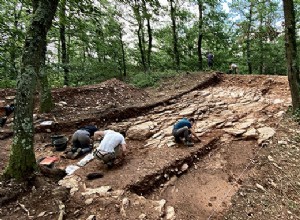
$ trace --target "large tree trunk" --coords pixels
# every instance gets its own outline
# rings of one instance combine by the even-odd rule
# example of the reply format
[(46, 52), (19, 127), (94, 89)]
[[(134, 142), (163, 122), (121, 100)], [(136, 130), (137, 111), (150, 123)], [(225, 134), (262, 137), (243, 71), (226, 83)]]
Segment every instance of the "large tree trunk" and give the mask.
[(203, 69), (203, 65), (202, 50), (202, 46), (203, 32), (202, 28), (203, 24), (203, 4), (202, 0), (198, 0), (198, 6), (199, 16), (198, 23), (199, 21), (198, 28), (198, 43), (197, 47), (198, 55), (198, 69), (201, 70)]
[(295, 12), (293, 0), (283, 0), (284, 11), (285, 23), (286, 49), (286, 53), (288, 72), (288, 77), (291, 93), (293, 109), (294, 112), (300, 109), (300, 85), (299, 70), (297, 56), (296, 32), (295, 17)]
[[(40, 69), (37, 75), (37, 87), (39, 98), (35, 104), (39, 106), (39, 111), (42, 113), (46, 113), (51, 111), (53, 107), (53, 102), (52, 98), (51, 89), (48, 82), (48, 78), (47, 74), (45, 70), (46, 56), (47, 46), (46, 39), (43, 45), (43, 47), (41, 55), (41, 64)], [(33, 0), (33, 13), (35, 13), (38, 8), (38, 0)]]
[(34, 2), (37, 6), (32, 18), (31, 23), (28, 29), (23, 50), (21, 68), (17, 83), (16, 98), (16, 106), (14, 124), (14, 134), (9, 163), (5, 170), (4, 175), (7, 178), (15, 178), (19, 180), (25, 179), (36, 171), (37, 167), (33, 145), (34, 130), (33, 121), (34, 91), (35, 93), (37, 79), (43, 60), (43, 55), (46, 42), (46, 36), (51, 24), (57, 8), (58, 0), (41, 0), (39, 1), (35, 0)]
[(173, 47), (174, 59), (177, 72), (180, 68), (180, 60), (178, 46), (178, 37), (177, 33), (176, 16), (176, 9), (174, 0), (170, 0), (171, 14), (172, 25), (173, 43)]

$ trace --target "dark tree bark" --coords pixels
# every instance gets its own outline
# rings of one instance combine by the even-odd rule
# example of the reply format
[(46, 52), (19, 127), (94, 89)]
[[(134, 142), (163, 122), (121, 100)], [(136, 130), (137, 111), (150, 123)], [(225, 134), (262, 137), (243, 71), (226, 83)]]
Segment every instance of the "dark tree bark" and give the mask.
[(41, 60), (41, 65), (40, 70), (38, 74), (38, 88), (37, 86), (39, 93), (39, 109), (41, 113), (46, 113), (50, 112), (53, 108), (54, 104), (53, 103), (51, 91), (51, 87), (50, 87), (48, 79), (48, 75), (45, 69), (46, 56), (46, 52), (47, 48), (45, 47), (47, 46), (45, 43)]
[(260, 31), (259, 38), (259, 47), (260, 53), (259, 57), (260, 55), (259, 68), (259, 73), (262, 75), (264, 71), (263, 72), (264, 67), (263, 69), (264, 63), (264, 53), (263, 40), (264, 36), (263, 31), (263, 15), (260, 14), (259, 21), (260, 19), (260, 28), (258, 29), (260, 29), (259, 33)]
[(250, 40), (251, 32), (253, 11), (253, 3), (254, 2), (250, 1), (250, 6), (249, 10), (248, 23), (247, 33), (246, 46), (247, 62), (248, 68), (248, 73), (251, 74), (252, 74), (252, 70), (251, 53), (251, 38)]
[(119, 30), (119, 34), (121, 47), (122, 53), (122, 63), (123, 77), (126, 78), (127, 74), (126, 62), (125, 51), (123, 39), (122, 29), (120, 25)]
[(61, 48), (61, 54), (62, 64), (64, 72), (64, 85), (69, 86), (69, 70), (68, 66), (69, 64), (67, 51), (66, 38), (65, 32), (66, 28), (66, 0), (61, 0), (60, 4), (59, 23), (60, 36)]
[[(53, 102), (51, 93), (51, 89), (48, 81), (48, 77), (46, 72), (45, 69), (46, 55), (47, 47), (47, 43), (45, 39), (45, 44), (44, 42), (43, 47), (41, 55), (41, 63), (40, 70), (37, 75), (37, 88), (39, 99), (35, 100), (36, 101), (35, 105), (38, 106), (41, 113), (46, 113), (51, 111), (53, 107)], [(37, 0), (33, 0), (33, 13), (35, 13), (38, 8), (39, 1)]]
[(203, 4), (202, 0), (198, 0), (198, 9), (199, 13), (198, 26), (198, 43), (197, 47), (198, 57), (198, 70), (202, 70), (203, 68), (202, 48), (203, 30), (202, 31), (203, 22)]
[(149, 70), (151, 67), (151, 58), (152, 46), (153, 38), (151, 25), (150, 20), (150, 16), (147, 11), (146, 1), (144, 0), (142, 0), (143, 6), (143, 13), (146, 18), (147, 24), (148, 41), (147, 56), (147, 69)]
[(145, 45), (144, 47), (145, 42), (144, 37), (143, 22), (140, 10), (140, 6), (138, 1), (136, 0), (133, 6), (133, 10), (137, 21), (138, 23), (138, 28), (137, 32), (138, 38), (138, 44), (141, 56), (141, 63), (144, 70), (146, 73), (147, 69), (146, 59), (145, 52)]
[(177, 72), (180, 68), (180, 59), (178, 47), (178, 37), (177, 32), (176, 15), (176, 9), (174, 0), (170, 0), (171, 13), (172, 27), (173, 43), (173, 47), (174, 59)]
[(4, 172), (4, 177), (9, 178), (14, 178), (18, 180), (26, 179), (37, 170), (37, 166), (33, 146), (34, 129), (33, 124), (33, 117), (34, 95), (38, 75), (43, 62), (43, 56), (46, 40), (47, 33), (50, 27), (57, 8), (58, 0), (35, 0), (34, 2), (36, 6), (30, 25), (27, 32), (22, 56), (21, 69), (17, 82), (16, 99), (16, 107), (14, 117), (14, 134), (12, 147), (8, 165)]
[(285, 25), (286, 55), (288, 71), (288, 77), (291, 93), (293, 110), (294, 112), (300, 109), (300, 82), (298, 62), (297, 55), (296, 30), (295, 13), (294, 3), (293, 0), (283, 0), (284, 13), (285, 21)]

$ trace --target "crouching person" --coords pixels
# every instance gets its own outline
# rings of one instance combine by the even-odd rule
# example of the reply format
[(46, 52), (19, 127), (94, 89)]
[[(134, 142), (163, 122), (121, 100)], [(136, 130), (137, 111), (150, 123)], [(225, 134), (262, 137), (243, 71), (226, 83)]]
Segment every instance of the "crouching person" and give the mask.
[(184, 119), (181, 119), (174, 125), (172, 133), (175, 138), (175, 142), (178, 143), (182, 142), (183, 141), (186, 146), (190, 147), (194, 145), (194, 144), (192, 141), (191, 135), (192, 135), (199, 141), (201, 141), (199, 137), (196, 134), (193, 128), (193, 126), (195, 122), (194, 118), (189, 118), (191, 119), (182, 118)]
[(75, 159), (87, 153), (92, 151), (92, 147), (93, 137), (96, 131), (98, 131), (97, 127), (93, 125), (88, 125), (81, 128), (80, 128), (73, 134), (72, 139), (72, 146), (71, 151), (67, 153), (67, 158), (71, 159)]
[(101, 137), (103, 138), (101, 142), (98, 147), (97, 147), (93, 153), (95, 158), (96, 158), (104, 162), (108, 167), (108, 168), (112, 168), (115, 164), (115, 160), (118, 159), (120, 163), (122, 163), (125, 156), (126, 147), (125, 136), (125, 132), (120, 133), (112, 130), (106, 130), (102, 131), (99, 131), (95, 132), (95, 137), (94, 135), (95, 140), (100, 138)]

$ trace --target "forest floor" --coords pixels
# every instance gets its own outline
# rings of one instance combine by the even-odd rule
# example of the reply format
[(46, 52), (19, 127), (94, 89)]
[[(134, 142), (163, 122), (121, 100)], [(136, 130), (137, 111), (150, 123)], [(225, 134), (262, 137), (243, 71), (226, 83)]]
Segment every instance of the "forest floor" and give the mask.
[[(13, 181), (0, 181), (0, 219), (90, 219), (189, 219), (193, 220), (218, 219), (299, 219), (300, 186), (299, 175), (300, 131), (299, 124), (292, 119), (289, 112), (291, 101), (287, 77), (283, 76), (253, 75), (229, 75), (213, 72), (183, 74), (163, 80), (157, 88), (137, 89), (116, 79), (109, 80), (100, 84), (75, 88), (54, 89), (52, 92), (56, 108), (49, 114), (35, 114), (35, 151), (37, 160), (49, 156), (58, 157), (53, 168), (63, 170), (72, 165), (79, 167), (74, 173), (62, 177), (53, 173), (39, 173), (27, 183), (17, 183)], [(125, 162), (121, 165), (110, 169), (95, 158), (83, 166), (77, 164), (84, 156), (74, 160), (65, 159), (64, 152), (56, 151), (51, 144), (51, 135), (64, 135), (70, 139), (74, 131), (79, 127), (88, 124), (95, 124), (101, 129), (126, 130), (128, 150)], [(194, 148), (175, 144), (171, 134), (172, 126), (181, 117), (194, 117), (196, 121), (196, 131), (202, 142), (195, 142)], [(12, 140), (12, 118), (0, 131), (0, 171), (4, 170), (7, 164)], [(14, 97), (14, 90), (0, 90), (0, 104), (10, 104)], [(87, 173), (100, 172), (104, 177), (91, 180), (87, 179)], [(42, 126), (42, 121), (54, 121), (52, 126)], [(68, 148), (72, 147), (69, 140)]]

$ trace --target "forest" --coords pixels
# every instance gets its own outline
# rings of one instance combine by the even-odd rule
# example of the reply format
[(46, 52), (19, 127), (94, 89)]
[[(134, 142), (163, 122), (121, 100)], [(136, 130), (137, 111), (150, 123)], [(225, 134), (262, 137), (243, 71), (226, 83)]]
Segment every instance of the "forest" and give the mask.
[[(230, 1), (214, 0), (191, 0), (187, 1), (179, 0), (120, 0), (116, 1), (102, 0), (93, 0), (74, 1), (60, 0), (51, 27), (47, 35), (46, 54), (43, 63), (43, 69), (48, 78), (50, 87), (74, 86), (98, 83), (113, 77), (122, 79), (141, 87), (154, 85), (157, 79), (163, 76), (175, 74), (181, 71), (197, 71), (208, 70), (206, 53), (211, 52), (214, 56), (214, 70), (227, 72), (231, 63), (238, 64), (240, 74), (258, 74), (287, 75), (287, 69), (285, 57), (283, 1), (277, 0), (234, 0)], [(21, 63), (24, 43), (30, 22), (33, 16), (37, 0), (7, 1), (1, 0), (0, 31), (0, 87), (5, 88), (9, 87), (14, 88)], [(296, 12), (299, 7), (299, 0), (294, 3)], [(300, 17), (296, 13), (296, 22)]]

